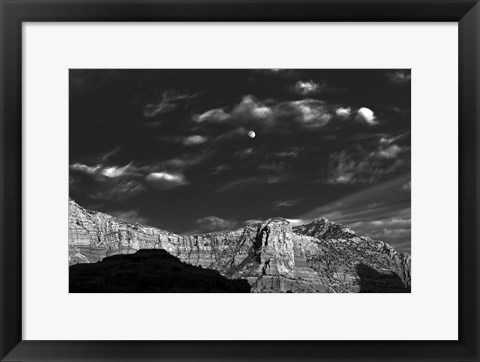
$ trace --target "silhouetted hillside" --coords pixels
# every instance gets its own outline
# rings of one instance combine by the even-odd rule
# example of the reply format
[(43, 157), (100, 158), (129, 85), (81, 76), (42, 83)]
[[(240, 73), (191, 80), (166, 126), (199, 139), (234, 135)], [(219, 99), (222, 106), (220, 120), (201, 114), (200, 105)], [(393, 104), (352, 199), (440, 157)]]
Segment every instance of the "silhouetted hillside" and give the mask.
[(69, 288), (71, 293), (156, 293), (160, 292), (197, 293), (208, 292), (227, 293), (250, 293), (250, 285), (246, 280), (230, 279), (223, 277), (216, 271), (182, 263), (179, 259), (160, 249), (161, 250), (140, 250), (134, 254), (126, 255), (115, 255), (104, 259), (100, 262), (70, 265), (70, 283)]

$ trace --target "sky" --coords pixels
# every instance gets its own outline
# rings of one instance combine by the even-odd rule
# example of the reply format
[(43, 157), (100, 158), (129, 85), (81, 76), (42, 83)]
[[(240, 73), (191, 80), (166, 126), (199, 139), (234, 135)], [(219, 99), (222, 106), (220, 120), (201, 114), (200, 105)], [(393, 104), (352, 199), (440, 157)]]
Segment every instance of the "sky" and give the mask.
[(411, 70), (391, 69), (149, 69), (140, 70), (71, 69), (69, 76), (69, 168), (70, 196), (83, 207), (108, 213), (130, 222), (137, 222), (177, 233), (198, 233), (237, 228), (276, 216), (287, 218), (294, 226), (321, 217), (350, 226), (358, 234), (385, 241), (399, 251), (410, 252), (411, 222), (411, 132)]

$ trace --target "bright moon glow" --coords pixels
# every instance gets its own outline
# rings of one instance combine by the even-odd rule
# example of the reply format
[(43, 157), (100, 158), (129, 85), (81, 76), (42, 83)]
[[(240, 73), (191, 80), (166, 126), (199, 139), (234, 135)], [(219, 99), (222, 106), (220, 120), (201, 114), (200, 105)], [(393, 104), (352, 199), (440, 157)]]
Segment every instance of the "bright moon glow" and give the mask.
[(255, 138), (256, 135), (254, 131), (250, 131), (249, 130), (248, 135), (250, 138)]

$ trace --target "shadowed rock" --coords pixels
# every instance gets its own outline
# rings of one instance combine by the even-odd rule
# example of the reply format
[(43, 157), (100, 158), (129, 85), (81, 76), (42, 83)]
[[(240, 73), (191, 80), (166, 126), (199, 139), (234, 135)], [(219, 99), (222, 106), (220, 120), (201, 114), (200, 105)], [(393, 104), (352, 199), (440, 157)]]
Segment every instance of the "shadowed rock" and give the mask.
[(117, 255), (105, 258), (102, 262), (78, 264), (70, 266), (70, 278), (69, 289), (71, 293), (157, 293), (161, 292), (174, 293), (200, 293), (204, 292), (225, 293), (250, 293), (250, 284), (245, 280), (231, 280), (223, 277), (216, 271), (193, 266), (183, 263), (177, 258), (169, 254), (164, 250), (140, 250), (134, 254), (126, 255)]
[(365, 264), (358, 264), (356, 267), (357, 274), (360, 280), (360, 293), (410, 293), (410, 287), (406, 287), (400, 277), (393, 272), (381, 273)]

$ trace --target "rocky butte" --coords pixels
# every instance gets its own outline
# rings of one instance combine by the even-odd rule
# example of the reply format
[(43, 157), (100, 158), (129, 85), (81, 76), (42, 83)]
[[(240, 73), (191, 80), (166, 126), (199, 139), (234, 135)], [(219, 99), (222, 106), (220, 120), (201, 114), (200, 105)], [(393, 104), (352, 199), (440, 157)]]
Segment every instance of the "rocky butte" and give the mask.
[(241, 280), (247, 281), (252, 292), (323, 292), (327, 293), (372, 292), (411, 292), (411, 259), (409, 254), (396, 252), (393, 248), (384, 242), (357, 235), (354, 231), (343, 225), (331, 222), (323, 218), (315, 220), (308, 224), (294, 227), (284, 218), (273, 218), (261, 223), (234, 230), (194, 235), (180, 235), (145, 225), (128, 223), (108, 214), (84, 209), (69, 198), (69, 264), (96, 263), (108, 257), (120, 254), (133, 254), (142, 249), (163, 249), (183, 263), (195, 267), (217, 271), (221, 276), (237, 283)]

